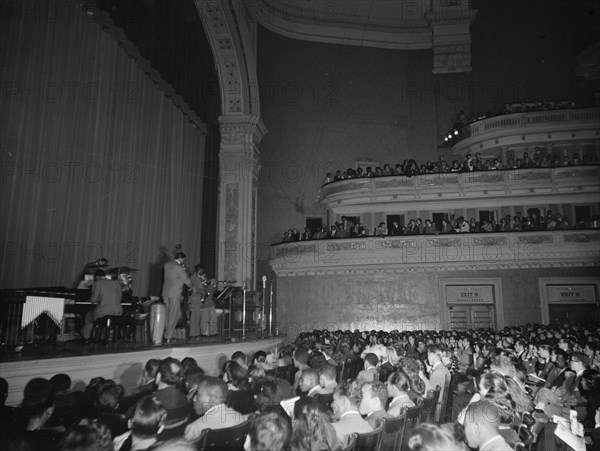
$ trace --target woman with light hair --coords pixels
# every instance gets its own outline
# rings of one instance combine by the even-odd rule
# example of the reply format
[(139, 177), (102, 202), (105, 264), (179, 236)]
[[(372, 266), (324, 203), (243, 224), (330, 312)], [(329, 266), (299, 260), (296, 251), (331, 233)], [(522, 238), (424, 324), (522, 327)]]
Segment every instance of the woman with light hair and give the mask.
[(438, 426), (433, 424), (425, 423), (415, 428), (408, 442), (408, 448), (412, 451), (436, 451), (440, 450), (449, 451), (467, 451), (467, 446), (457, 438), (451, 425), (446, 425)]

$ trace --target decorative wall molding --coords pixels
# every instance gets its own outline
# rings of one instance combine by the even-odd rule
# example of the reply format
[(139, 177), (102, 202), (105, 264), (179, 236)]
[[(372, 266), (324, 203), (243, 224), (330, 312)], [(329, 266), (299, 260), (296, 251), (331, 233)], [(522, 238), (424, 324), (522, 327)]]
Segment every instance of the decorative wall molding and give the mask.
[(278, 277), (310, 275), (363, 274), (383, 272), (391, 273), (513, 269), (536, 268), (587, 267), (600, 265), (600, 232), (593, 230), (556, 231), (480, 234), (460, 234), (448, 236), (434, 236), (422, 235), (409, 238), (399, 237), (326, 240), (288, 243), (283, 243), (272, 246), (271, 265)]

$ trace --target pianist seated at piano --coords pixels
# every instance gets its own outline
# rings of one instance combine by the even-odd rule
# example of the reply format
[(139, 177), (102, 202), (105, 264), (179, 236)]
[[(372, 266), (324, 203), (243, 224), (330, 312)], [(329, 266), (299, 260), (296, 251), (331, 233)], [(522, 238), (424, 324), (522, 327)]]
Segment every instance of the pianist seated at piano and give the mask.
[(118, 282), (107, 277), (106, 272), (99, 268), (94, 275), (95, 280), (92, 286), (92, 292), (90, 300), (91, 304), (97, 304), (93, 309), (86, 313), (82, 333), (84, 339), (89, 340), (91, 336), (94, 321), (107, 316), (118, 316), (122, 315), (123, 311), (121, 304), (122, 294), (121, 286)]

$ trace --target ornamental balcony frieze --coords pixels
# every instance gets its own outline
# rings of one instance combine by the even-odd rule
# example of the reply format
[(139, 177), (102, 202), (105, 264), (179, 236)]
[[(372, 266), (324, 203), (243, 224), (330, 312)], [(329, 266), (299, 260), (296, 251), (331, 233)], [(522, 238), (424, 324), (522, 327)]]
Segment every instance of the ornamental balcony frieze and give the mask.
[(329, 183), (321, 187), (320, 194), (321, 205), (332, 210), (341, 210), (345, 207), (361, 205), (388, 204), (397, 208), (399, 202), (419, 201), (422, 207), (422, 201), (443, 202), (454, 199), (464, 203), (466, 197), (486, 201), (491, 198), (505, 199), (509, 197), (526, 196), (531, 199), (537, 195), (546, 197), (554, 195), (558, 196), (573, 195), (589, 197), (588, 201), (597, 202), (600, 191), (600, 165), (587, 166), (569, 166), (550, 168), (535, 168), (453, 173), (440, 173), (411, 176), (390, 176), (347, 179)]
[(270, 264), (278, 276), (306, 274), (333, 273), (361, 270), (390, 270), (398, 272), (456, 270), (462, 268), (483, 269), (545, 267), (600, 266), (600, 229), (476, 234), (422, 235), (407, 237), (374, 237), (291, 242), (272, 245)]

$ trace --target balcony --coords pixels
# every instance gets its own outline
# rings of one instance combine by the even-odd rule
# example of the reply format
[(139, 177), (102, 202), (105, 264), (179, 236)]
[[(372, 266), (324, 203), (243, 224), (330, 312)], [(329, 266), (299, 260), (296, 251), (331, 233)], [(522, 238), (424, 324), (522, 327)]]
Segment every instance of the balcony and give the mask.
[(392, 176), (348, 179), (330, 183), (320, 189), (320, 203), (333, 213), (349, 213), (367, 211), (397, 211), (401, 202), (401, 209), (419, 208), (423, 210), (440, 208), (447, 209), (455, 205), (483, 206), (524, 204), (533, 205), (554, 202), (571, 203), (575, 200), (581, 203), (597, 203), (600, 199), (600, 166), (596, 165), (484, 171), (478, 172), (426, 174), (415, 176)]
[(497, 116), (477, 121), (467, 125), (461, 129), (458, 137), (460, 141), (454, 145), (453, 150), (454, 155), (464, 155), (468, 153), (489, 152), (498, 149), (497, 155), (501, 155), (499, 149), (517, 147), (545, 146), (549, 144), (555, 146), (580, 144), (585, 145), (595, 145), (597, 152), (600, 139), (600, 108), (584, 108), (582, 109), (568, 109), (515, 113)]
[(381, 238), (375, 237), (306, 241), (276, 244), (272, 246), (270, 264), (278, 277), (312, 275), (332, 275), (360, 273), (435, 272), (450, 270), (482, 270), (598, 266), (600, 262), (600, 230), (574, 230), (525, 232), (403, 236)]

